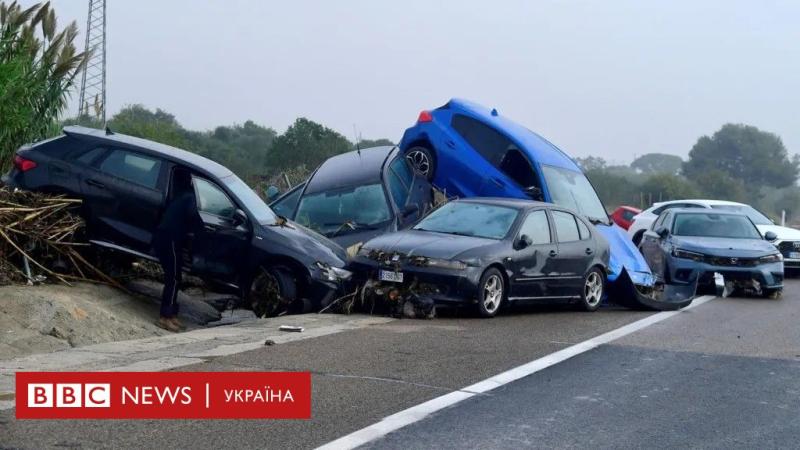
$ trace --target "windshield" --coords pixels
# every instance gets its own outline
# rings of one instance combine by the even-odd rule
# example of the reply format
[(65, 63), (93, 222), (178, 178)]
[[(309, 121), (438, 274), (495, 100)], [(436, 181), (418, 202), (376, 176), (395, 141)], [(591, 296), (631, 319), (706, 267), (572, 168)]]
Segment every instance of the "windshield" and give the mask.
[(722, 210), (739, 212), (746, 215), (755, 225), (771, 225), (774, 223), (763, 214), (754, 208), (748, 205), (711, 205), (712, 208)]
[(361, 229), (375, 229), (381, 224), (388, 221), (392, 218), (382, 184), (371, 184), (306, 195), (302, 199), (298, 207), (295, 220), (299, 223), (330, 237)]
[(751, 221), (743, 215), (704, 213), (696, 213), (680, 214), (676, 215), (673, 227), (673, 234), (677, 236), (690, 236), (709, 237), (730, 238), (753, 239), (761, 239), (761, 235)]
[(576, 211), (591, 220), (598, 220), (608, 223), (608, 216), (603, 205), (593, 187), (583, 173), (546, 165), (542, 165), (543, 174), (553, 203)]
[(271, 224), (275, 222), (276, 216), (266, 203), (248, 186), (240, 179), (234, 175), (230, 175), (220, 179), (230, 190), (233, 194), (252, 215), (256, 221), (261, 224)]
[(484, 204), (467, 202), (451, 202), (436, 210), (420, 222), (414, 229), (450, 234), (463, 235), (494, 239), (502, 239), (507, 235), (518, 214), (517, 210), (513, 208)]

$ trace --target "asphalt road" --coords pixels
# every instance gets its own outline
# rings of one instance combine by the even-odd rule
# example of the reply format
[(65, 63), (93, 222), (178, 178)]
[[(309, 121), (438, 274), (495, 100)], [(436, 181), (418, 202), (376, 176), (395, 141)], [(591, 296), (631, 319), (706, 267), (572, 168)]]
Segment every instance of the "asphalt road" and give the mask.
[[(374, 448), (661, 447), (795, 447), (800, 427), (800, 281), (789, 281), (783, 300), (743, 299), (716, 299), (522, 379), (450, 407), (370, 444)], [(277, 345), (216, 359), (180, 370), (310, 370), (313, 374), (313, 419), (306, 421), (16, 421), (11, 410), (0, 412), (0, 447), (31, 448), (113, 448), (141, 447), (212, 448), (312, 448), (380, 421), (384, 417), (633, 322), (653, 314), (606, 307), (597, 313), (544, 309), (515, 312), (490, 320), (465, 317), (440, 318), (432, 321), (403, 320), (323, 337)]]

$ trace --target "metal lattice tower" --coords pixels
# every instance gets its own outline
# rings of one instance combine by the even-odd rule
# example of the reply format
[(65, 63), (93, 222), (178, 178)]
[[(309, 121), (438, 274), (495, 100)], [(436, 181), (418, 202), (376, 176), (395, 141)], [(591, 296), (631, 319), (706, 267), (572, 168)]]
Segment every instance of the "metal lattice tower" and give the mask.
[(92, 55), (82, 74), (81, 86), (79, 100), (79, 116), (86, 116), (95, 118), (102, 121), (104, 126), (106, 122), (106, 0), (89, 0), (89, 5), (86, 32), (85, 51), (91, 51)]

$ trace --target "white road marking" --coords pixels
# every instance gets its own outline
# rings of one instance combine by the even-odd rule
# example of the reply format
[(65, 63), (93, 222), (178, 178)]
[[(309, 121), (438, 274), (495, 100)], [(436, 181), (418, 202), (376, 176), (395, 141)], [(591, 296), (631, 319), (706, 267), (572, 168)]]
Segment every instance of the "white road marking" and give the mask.
[(318, 450), (351, 449), (368, 443), (406, 426), (421, 420), (438, 411), (468, 399), (530, 375), (568, 359), (672, 317), (682, 312), (703, 304), (716, 297), (710, 296), (697, 297), (687, 308), (676, 311), (663, 311), (574, 345), (550, 354), (456, 391), (441, 396), (386, 417), (379, 422), (330, 442), (318, 448)]

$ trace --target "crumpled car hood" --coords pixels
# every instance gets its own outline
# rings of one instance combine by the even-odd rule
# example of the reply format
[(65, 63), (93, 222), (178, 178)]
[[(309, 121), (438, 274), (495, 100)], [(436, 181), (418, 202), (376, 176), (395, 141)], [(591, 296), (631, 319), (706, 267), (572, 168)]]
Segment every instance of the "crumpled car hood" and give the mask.
[(598, 224), (594, 226), (606, 239), (609, 245), (610, 251), (609, 269), (611, 273), (608, 276), (608, 281), (614, 282), (621, 273), (624, 268), (627, 271), (632, 283), (647, 286), (654, 286), (655, 280), (648, 265), (639, 251), (627, 235), (625, 231), (615, 224), (610, 225)]

